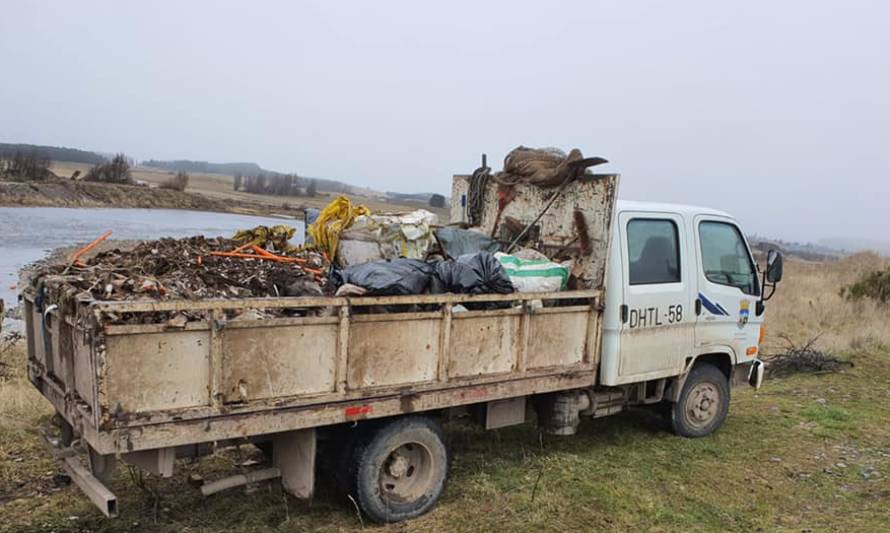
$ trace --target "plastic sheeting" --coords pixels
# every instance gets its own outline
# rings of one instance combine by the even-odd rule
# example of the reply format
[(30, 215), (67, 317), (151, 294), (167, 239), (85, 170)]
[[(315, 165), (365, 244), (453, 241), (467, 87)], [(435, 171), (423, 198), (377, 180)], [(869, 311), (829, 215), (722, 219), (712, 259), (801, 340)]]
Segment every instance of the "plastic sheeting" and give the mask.
[(454, 258), (473, 253), (483, 252), (488, 252), (493, 253), (501, 250), (501, 245), (481, 232), (453, 227), (443, 227), (435, 230), (435, 236), (448, 256)]
[(390, 261), (377, 261), (350, 266), (333, 272), (331, 276), (332, 283), (338, 287), (350, 284), (367, 289), (367, 295), (412, 295), (424, 293), (429, 287), (436, 270), (435, 265), (416, 259), (401, 258)]
[(506, 271), (494, 255), (486, 252), (463, 255), (456, 260), (437, 263), (435, 269), (438, 280), (442, 285), (442, 289), (447, 292), (466, 294), (486, 294), (493, 293), (506, 294), (514, 292), (514, 287)]
[(424, 260), (434, 240), (431, 227), (437, 223), (436, 215), (421, 208), (410, 213), (398, 215), (365, 215), (355, 218), (350, 227), (341, 236), (341, 245), (338, 251), (338, 262), (342, 267), (378, 259), (392, 259), (402, 257)]

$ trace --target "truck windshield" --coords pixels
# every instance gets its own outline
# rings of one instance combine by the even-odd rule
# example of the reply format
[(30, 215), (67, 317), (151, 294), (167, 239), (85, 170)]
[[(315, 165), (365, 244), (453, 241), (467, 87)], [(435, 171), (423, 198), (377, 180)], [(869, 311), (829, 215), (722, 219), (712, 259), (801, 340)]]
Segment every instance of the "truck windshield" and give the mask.
[(699, 224), (699, 232), (701, 247), (703, 268), (706, 278), (711, 282), (739, 288), (743, 293), (755, 296), (759, 295), (759, 286), (754, 268), (744, 240), (736, 227), (730, 223), (706, 221)]

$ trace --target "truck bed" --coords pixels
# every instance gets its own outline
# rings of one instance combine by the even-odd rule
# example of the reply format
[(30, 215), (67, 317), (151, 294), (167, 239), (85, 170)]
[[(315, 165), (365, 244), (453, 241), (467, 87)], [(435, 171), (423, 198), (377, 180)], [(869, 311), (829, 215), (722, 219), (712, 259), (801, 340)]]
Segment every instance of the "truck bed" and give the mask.
[[(517, 397), (593, 385), (599, 360), (602, 290), (499, 295), (435, 295), (345, 298), (290, 298), (187, 301), (80, 301), (75, 313), (47, 305), (31, 290), (24, 294), (31, 381), (98, 454), (111, 454), (237, 438)], [(206, 318), (189, 321), (184, 327), (172, 328), (166, 323), (115, 324), (122, 318), (163, 311), (179, 311)], [(253, 319), (243, 319), (245, 310), (275, 308), (319, 315)], [(473, 310), (485, 304), (502, 308)], [(242, 318), (226, 319), (237, 311)]]

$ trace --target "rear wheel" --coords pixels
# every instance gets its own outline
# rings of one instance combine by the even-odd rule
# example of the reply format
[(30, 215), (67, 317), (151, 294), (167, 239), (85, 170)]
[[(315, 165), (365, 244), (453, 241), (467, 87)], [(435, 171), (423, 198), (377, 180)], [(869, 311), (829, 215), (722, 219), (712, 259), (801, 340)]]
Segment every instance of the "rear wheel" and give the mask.
[(435, 504), (443, 492), (448, 468), (448, 456), (441, 427), (433, 419), (425, 417), (408, 417), (394, 420), (381, 426), (367, 435), (354, 449), (352, 470), (352, 490), (362, 511), (375, 522), (396, 522), (416, 517), (430, 510)]
[(679, 398), (673, 405), (671, 413), (671, 421), (674, 432), (681, 436), (693, 438), (702, 437), (710, 434), (720, 427), (724, 422), (728, 412), (730, 397), (730, 390), (727, 377), (715, 366), (709, 364), (693, 367), (686, 380)]

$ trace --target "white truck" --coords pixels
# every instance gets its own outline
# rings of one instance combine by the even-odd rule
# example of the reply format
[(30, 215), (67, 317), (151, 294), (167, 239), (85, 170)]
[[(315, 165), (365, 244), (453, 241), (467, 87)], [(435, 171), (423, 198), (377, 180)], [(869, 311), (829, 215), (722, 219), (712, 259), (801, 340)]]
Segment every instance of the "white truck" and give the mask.
[[(173, 476), (177, 458), (202, 456), (221, 446), (251, 442), (269, 454), (271, 466), (203, 484), (204, 495), (247, 483), (279, 477), (286, 492), (303, 499), (313, 493), (317, 453), (337, 453), (345, 486), (368, 518), (392, 523), (428, 512), (442, 494), (450, 458), (440, 421), (446, 415), (473, 413), (487, 429), (522, 423), (531, 417), (552, 434), (573, 435), (582, 416), (607, 416), (635, 404), (663, 405), (677, 434), (697, 438), (717, 430), (728, 414), (731, 382), (760, 386), (763, 372), (757, 356), (763, 332), (764, 291), (773, 291), (782, 274), (782, 256), (771, 252), (761, 280), (741, 228), (730, 215), (713, 210), (670, 205), (616, 202), (618, 175), (585, 173), (558, 191), (520, 186), (506, 203), (497, 183), (481, 185), (489, 199), (476, 215), (478, 227), (493, 234), (498, 224), (510, 218), (532, 228), (539, 250), (574, 250), (583, 286), (560, 292), (468, 295), (432, 294), (406, 296), (106, 301), (80, 297), (73, 302), (58, 299), (65, 277), (45, 278), (23, 289), (31, 381), (56, 408), (57, 431), (47, 430), (47, 441), (74, 481), (107, 516), (118, 514), (116, 497), (106, 486), (119, 460), (160, 476)], [(452, 221), (467, 217), (468, 175), (454, 177)], [(182, 310), (197, 318), (175, 329), (152, 315)], [(290, 315), (252, 320), (246, 309), (287, 309)], [(122, 323), (120, 318), (145, 317)]]

